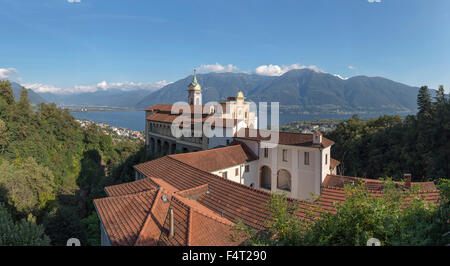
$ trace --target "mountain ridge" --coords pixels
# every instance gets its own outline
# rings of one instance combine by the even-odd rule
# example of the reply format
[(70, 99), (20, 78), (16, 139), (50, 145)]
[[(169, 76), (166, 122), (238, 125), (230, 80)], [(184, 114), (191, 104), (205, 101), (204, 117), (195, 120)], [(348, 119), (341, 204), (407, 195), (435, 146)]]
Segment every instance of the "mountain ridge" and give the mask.
[[(372, 77), (360, 75), (344, 79), (332, 74), (306, 69), (295, 69), (287, 72), (280, 76), (267, 76), (243, 73), (219, 73), (197, 74), (197, 79), (202, 87), (203, 102), (222, 101), (231, 96), (236, 96), (238, 91), (243, 91), (247, 100), (258, 102), (280, 102), (280, 111), (295, 114), (334, 114), (357, 113), (411, 113), (417, 110), (417, 95), (419, 88), (407, 85), (382, 77)], [(187, 89), (194, 76), (191, 75), (169, 84), (158, 90), (151, 92), (144, 90), (124, 91), (119, 88), (105, 91), (101, 90), (95, 92), (65, 95), (48, 93), (37, 93), (50, 101), (63, 105), (94, 106), (124, 107), (142, 110), (155, 104), (172, 104), (178, 101), (187, 101)], [(435, 90), (430, 90), (433, 96)]]

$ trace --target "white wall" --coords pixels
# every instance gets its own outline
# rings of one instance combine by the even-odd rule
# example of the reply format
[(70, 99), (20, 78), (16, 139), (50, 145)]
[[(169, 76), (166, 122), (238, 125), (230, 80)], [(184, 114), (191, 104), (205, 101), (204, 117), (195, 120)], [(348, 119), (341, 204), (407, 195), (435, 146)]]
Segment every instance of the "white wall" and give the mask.
[[(253, 184), (253, 187), (257, 187), (258, 183), (258, 165), (257, 161), (253, 161), (243, 164), (237, 165), (211, 172), (211, 173), (222, 177), (222, 173), (227, 172), (227, 179), (235, 182), (250, 186), (251, 185)], [(245, 172), (245, 165), (249, 165), (249, 172)], [(236, 177), (236, 169), (240, 169), (238, 170), (238, 174)]]
[[(258, 152), (259, 156), (258, 167), (258, 187), (260, 187), (259, 180), (259, 170), (264, 166), (268, 166), (271, 170), (271, 192), (277, 192), (284, 193), (288, 196), (300, 199), (311, 199), (311, 194), (320, 195), (320, 186), (322, 181), (329, 172), (330, 153), (330, 148), (325, 149), (323, 153), (321, 149), (315, 148), (283, 145), (279, 145), (275, 148), (269, 149), (269, 154), (268, 158), (264, 158), (264, 149), (260, 147)], [(291, 191), (281, 190), (277, 188), (277, 181), (278, 171), (282, 169), (288, 171), (291, 175)], [(309, 157), (310, 165), (304, 165), (304, 152), (309, 152)], [(283, 161), (283, 149), (287, 149), (287, 161)], [(325, 158), (325, 152), (328, 153), (328, 164), (324, 166)]]

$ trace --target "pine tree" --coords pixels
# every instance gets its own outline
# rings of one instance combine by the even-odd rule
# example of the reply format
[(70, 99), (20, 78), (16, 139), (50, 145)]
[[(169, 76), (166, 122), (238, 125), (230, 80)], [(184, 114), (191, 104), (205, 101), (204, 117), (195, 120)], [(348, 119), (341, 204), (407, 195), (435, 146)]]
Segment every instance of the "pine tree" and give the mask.
[(419, 90), (417, 101), (419, 111), (418, 114), (420, 116), (429, 116), (431, 112), (431, 99), (428, 88), (427, 86), (422, 86)]

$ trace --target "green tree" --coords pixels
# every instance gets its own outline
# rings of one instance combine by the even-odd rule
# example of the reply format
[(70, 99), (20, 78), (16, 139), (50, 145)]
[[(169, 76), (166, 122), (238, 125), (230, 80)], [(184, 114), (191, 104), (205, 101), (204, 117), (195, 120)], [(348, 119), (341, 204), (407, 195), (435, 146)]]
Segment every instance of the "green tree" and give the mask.
[(99, 246), (101, 243), (101, 238), (100, 225), (99, 227), (100, 221), (96, 212), (94, 211), (87, 217), (81, 220), (87, 234), (87, 244), (91, 246)]
[[(378, 238), (383, 245), (436, 245), (445, 244), (448, 240), (442, 238), (443, 232), (447, 232), (449, 224), (448, 215), (448, 204), (440, 204), (438, 208), (432, 203), (426, 201), (421, 197), (417, 186), (405, 192), (402, 186), (398, 187), (390, 179), (384, 182), (384, 193), (378, 197), (369, 193), (364, 184), (358, 184), (345, 186), (346, 198), (345, 202), (336, 204), (336, 212), (331, 213), (316, 206), (305, 203), (301, 212), (305, 214), (303, 219), (299, 219), (300, 209), (291, 203), (284, 196), (273, 195), (269, 203), (269, 210), (271, 214), (266, 223), (266, 229), (259, 232), (248, 227), (241, 222), (237, 223), (233, 228), (235, 232), (232, 237), (236, 239), (247, 239), (245, 244), (250, 245), (310, 245), (317, 246), (321, 245), (332, 246), (365, 246), (369, 238)], [(440, 191), (445, 194), (446, 189)]]
[(419, 90), (418, 96), (417, 99), (417, 103), (419, 111), (418, 115), (421, 116), (429, 116), (431, 112), (431, 97), (427, 86), (422, 86)]
[(51, 213), (44, 223), (45, 233), (50, 237), (52, 245), (61, 246), (65, 246), (70, 238), (75, 238), (79, 239), (82, 245), (87, 245), (87, 240), (86, 233), (84, 229), (77, 211), (69, 207), (63, 207), (58, 208), (55, 212)]
[(6, 148), (8, 144), (8, 139), (9, 139), (6, 125), (4, 121), (0, 119), (0, 153), (1, 155)]
[(22, 162), (17, 159), (15, 165), (8, 163), (7, 161), (3, 161), (0, 165), (0, 184), (6, 192), (6, 197), (8, 201), (16, 210), (24, 215), (27, 215), (31, 213), (35, 215), (46, 206), (47, 202), (55, 199), (53, 180), (54, 181), (53, 175), (50, 170), (37, 164), (33, 158), (27, 158)]
[(43, 226), (39, 225), (32, 221), (28, 221), (23, 219), (18, 222), (14, 222), (12, 217), (8, 212), (3, 203), (0, 203), (0, 246), (50, 246), (50, 239), (44, 234), (44, 230)]
[(6, 104), (10, 105), (14, 103), (15, 101), (13, 92), (11, 88), (11, 84), (10, 81), (6, 80), (8, 81), (0, 81), (0, 98), (2, 98), (5, 100)]

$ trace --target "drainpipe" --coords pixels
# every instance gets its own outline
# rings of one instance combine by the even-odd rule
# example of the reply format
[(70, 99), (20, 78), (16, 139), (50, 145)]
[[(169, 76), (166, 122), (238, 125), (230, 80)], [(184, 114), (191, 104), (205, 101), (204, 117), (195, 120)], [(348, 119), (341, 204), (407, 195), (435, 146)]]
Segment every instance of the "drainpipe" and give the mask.
[(173, 209), (170, 209), (169, 213), (170, 217), (169, 216), (170, 222), (169, 233), (169, 237), (173, 237), (174, 235), (174, 216)]

